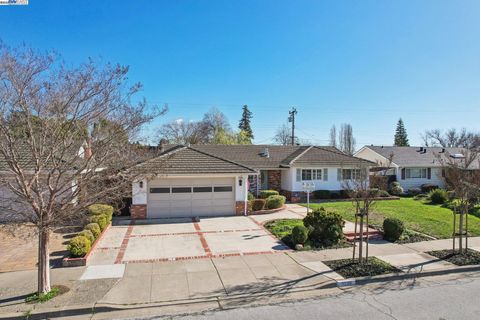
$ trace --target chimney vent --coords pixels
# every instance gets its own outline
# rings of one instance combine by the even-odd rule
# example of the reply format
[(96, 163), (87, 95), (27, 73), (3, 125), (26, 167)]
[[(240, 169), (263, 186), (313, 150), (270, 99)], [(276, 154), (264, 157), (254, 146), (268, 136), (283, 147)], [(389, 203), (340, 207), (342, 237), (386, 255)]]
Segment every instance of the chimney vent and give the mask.
[(261, 153), (261, 155), (262, 157), (269, 158), (269, 150), (268, 148), (264, 148), (264, 149)]

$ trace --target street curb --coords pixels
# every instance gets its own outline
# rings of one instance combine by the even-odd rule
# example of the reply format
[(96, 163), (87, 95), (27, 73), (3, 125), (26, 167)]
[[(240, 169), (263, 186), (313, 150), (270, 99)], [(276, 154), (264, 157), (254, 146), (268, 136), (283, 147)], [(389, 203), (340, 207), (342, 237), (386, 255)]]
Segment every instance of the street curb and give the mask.
[[(120, 304), (104, 303), (98, 303), (86, 305), (75, 305), (62, 308), (52, 308), (40, 310), (33, 309), (27, 318), (30, 320), (50, 318), (75, 316), (125, 310), (126, 311), (141, 308), (163, 307), (185, 305), (190, 305), (216, 302), (220, 304), (223, 301), (232, 301), (244, 298), (249, 298), (275, 296), (279, 290), (285, 293), (282, 289), (276, 289), (272, 287), (260, 292), (236, 294), (223, 296), (214, 296), (190, 299), (145, 303)], [(425, 277), (465, 273), (480, 271), (480, 265), (474, 265), (472, 266), (458, 266), (457, 268), (419, 272), (407, 273), (399, 273), (367, 277), (352, 278), (343, 280), (332, 280), (321, 284), (313, 285), (308, 285), (303, 287), (293, 288), (288, 291), (290, 293), (297, 293), (328, 289), (361, 286), (370, 284)], [(25, 312), (14, 312), (6, 314), (1, 314), (0, 319), (24, 319), (27, 317)]]
[(426, 271), (407, 273), (399, 273), (366, 277), (351, 278), (342, 280), (337, 280), (336, 282), (338, 287), (356, 286), (365, 285), (373, 283), (387, 282), (392, 281), (408, 279), (435, 276), (445, 275), (457, 273), (464, 273), (471, 272), (480, 271), (480, 265), (470, 265), (466, 266), (456, 266), (455, 268), (436, 270)]

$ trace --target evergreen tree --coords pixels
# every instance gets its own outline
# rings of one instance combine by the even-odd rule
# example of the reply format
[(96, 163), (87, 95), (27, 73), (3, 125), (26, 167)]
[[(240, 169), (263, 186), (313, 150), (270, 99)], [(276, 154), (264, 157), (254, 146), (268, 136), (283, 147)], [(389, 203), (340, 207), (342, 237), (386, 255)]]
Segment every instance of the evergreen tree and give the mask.
[(250, 124), (250, 120), (252, 117), (252, 112), (249, 110), (247, 105), (244, 105), (242, 109), (243, 109), (242, 115), (241, 119), (239, 123), (239, 128), (250, 140), (254, 138), (252, 129)]
[(396, 131), (394, 139), (394, 145), (397, 146), (409, 146), (409, 143), (407, 133), (402, 119), (400, 118), (397, 124)]

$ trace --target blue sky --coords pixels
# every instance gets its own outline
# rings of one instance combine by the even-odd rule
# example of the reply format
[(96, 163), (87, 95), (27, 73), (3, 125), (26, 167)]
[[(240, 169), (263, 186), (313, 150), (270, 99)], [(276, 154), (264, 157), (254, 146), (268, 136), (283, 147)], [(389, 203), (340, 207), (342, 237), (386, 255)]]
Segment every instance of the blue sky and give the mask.
[(143, 95), (153, 104), (169, 103), (170, 112), (150, 125), (146, 131), (150, 136), (161, 123), (180, 118), (197, 120), (214, 105), (227, 115), (233, 126), (237, 125), (243, 104), (248, 104), (254, 114), (253, 125), (256, 143), (269, 143), (277, 127), (286, 122), (289, 108), (296, 106), (298, 110), (298, 135), (317, 144), (327, 144), (330, 127), (334, 124), (351, 123), (359, 146), (366, 144), (392, 144), (395, 125), (400, 116), (404, 119), (411, 143), (421, 144), (420, 134), (426, 129), (460, 127), (477, 131), (480, 115), (480, 2), (476, 1), (283, 1), (279, 0), (201, 1), (172, 0), (168, 1), (48, 1), (31, 0), (28, 6), (0, 6), (0, 38), (11, 46), (23, 42), (40, 49), (57, 49), (68, 62), (80, 62), (91, 56), (131, 66), (130, 79), (144, 83)]

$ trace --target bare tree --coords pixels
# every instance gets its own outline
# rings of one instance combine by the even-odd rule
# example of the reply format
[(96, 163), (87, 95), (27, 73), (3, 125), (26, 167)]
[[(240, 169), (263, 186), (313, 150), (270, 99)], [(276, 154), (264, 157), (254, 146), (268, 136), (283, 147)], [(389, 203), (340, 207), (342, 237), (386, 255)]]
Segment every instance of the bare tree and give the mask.
[(162, 125), (159, 130), (158, 133), (159, 138), (167, 140), (169, 143), (178, 144), (196, 144), (207, 143), (209, 134), (209, 129), (205, 123), (201, 121), (186, 121), (182, 119), (178, 119), (172, 122)]
[(34, 227), (38, 234), (38, 293), (50, 292), (49, 254), (49, 241), (52, 230), (67, 225), (77, 225), (83, 221), (85, 208), (96, 202), (111, 202), (125, 195), (133, 177), (126, 170), (138, 161), (138, 148), (129, 144), (128, 140), (135, 136), (140, 126), (152, 118), (145, 114), (145, 100), (138, 104), (131, 103), (131, 98), (141, 87), (140, 83), (130, 87), (126, 83), (128, 68), (117, 65), (98, 64), (91, 60), (75, 68), (64, 65), (59, 56), (51, 53), (42, 54), (25, 47), (14, 49), (0, 44), (0, 139), (0, 164), (1, 168), (0, 187), (4, 196), (1, 202), (1, 220), (24, 222)]
[(342, 124), (340, 129), (339, 136), (339, 149), (344, 152), (352, 156), (355, 151), (356, 141), (354, 137), (353, 136), (353, 130), (352, 125), (344, 123), (346, 124)]
[(337, 134), (336, 127), (337, 126), (333, 125), (330, 130), (330, 146), (337, 148)]
[[(453, 191), (454, 195), (454, 216), (453, 245), (454, 253), (466, 253), (468, 248), (468, 213), (478, 201), (480, 194), (480, 159), (478, 151), (471, 150), (467, 150), (458, 154), (447, 154), (443, 157), (440, 153), (437, 158), (442, 162), (444, 178), (449, 189)], [(458, 238), (458, 251), (455, 250), (455, 245)], [(458, 224), (456, 224), (457, 216), (459, 217)]]
[[(368, 229), (369, 223), (369, 215), (374, 207), (376, 201), (379, 196), (379, 190), (386, 190), (388, 185), (388, 180), (385, 175), (392, 166), (393, 153), (385, 163), (379, 163), (375, 166), (373, 163), (363, 162), (352, 168), (346, 169), (339, 169), (339, 174), (342, 180), (342, 186), (352, 200), (355, 212), (355, 218), (353, 256), (353, 261), (356, 258), (357, 238), (358, 233), (358, 259), (359, 263), (368, 262), (369, 252), (368, 254), (369, 236)], [(372, 189), (371, 182), (375, 180), (375, 189)]]
[(464, 128), (458, 130), (453, 128), (444, 132), (438, 129), (430, 130), (426, 131), (422, 136), (423, 139), (426, 146), (456, 147), (459, 147), (471, 149), (480, 147), (480, 134), (473, 132), (469, 132)]
[(206, 130), (207, 137), (206, 138), (208, 144), (212, 141), (219, 131), (222, 131), (228, 133), (232, 133), (232, 130), (228, 120), (224, 113), (214, 107), (209, 110), (203, 117), (202, 123)]
[(282, 125), (282, 126), (277, 129), (275, 135), (273, 139), (273, 141), (277, 144), (285, 146), (291, 144), (291, 129), (285, 124)]

